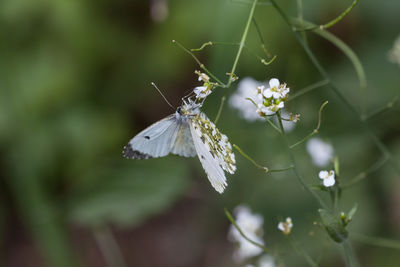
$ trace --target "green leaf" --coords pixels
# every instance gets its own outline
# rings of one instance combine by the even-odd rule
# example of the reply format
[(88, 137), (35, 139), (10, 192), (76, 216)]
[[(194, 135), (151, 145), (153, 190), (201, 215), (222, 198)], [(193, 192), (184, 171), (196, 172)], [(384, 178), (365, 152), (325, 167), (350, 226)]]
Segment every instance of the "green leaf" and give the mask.
[(324, 209), (318, 209), (323, 224), (327, 232), (332, 239), (336, 242), (340, 243), (346, 240), (348, 236), (348, 232), (347, 231), (340, 220), (340, 217), (335, 215), (328, 211)]
[(173, 156), (168, 158), (139, 161), (121, 159), (124, 163), (113, 167), (109, 167), (105, 169), (100, 168), (91, 174), (96, 178), (90, 177), (84, 180), (91, 181), (81, 186), (75, 190), (69, 206), (71, 220), (88, 225), (94, 225), (106, 223), (115, 223), (121, 226), (131, 226), (139, 223), (151, 216), (162, 211), (167, 208), (183, 193), (187, 186), (187, 164), (189, 159), (181, 159)]

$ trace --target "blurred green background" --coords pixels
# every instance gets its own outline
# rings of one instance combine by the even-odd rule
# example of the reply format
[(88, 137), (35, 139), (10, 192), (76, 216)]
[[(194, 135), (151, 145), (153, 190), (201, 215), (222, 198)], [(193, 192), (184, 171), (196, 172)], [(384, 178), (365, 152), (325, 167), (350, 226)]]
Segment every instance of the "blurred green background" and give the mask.
[[(290, 171), (266, 176), (236, 152), (238, 172), (228, 178), (229, 186), (222, 196), (212, 189), (198, 160), (171, 156), (143, 161), (123, 159), (121, 149), (141, 129), (170, 114), (171, 110), (149, 83), (155, 81), (176, 107), (186, 92), (199, 84), (193, 70), (199, 69), (191, 57), (170, 42), (173, 38), (192, 49), (209, 40), (235, 42), (240, 40), (251, 6), (224, 0), (135, 1), (123, 0), (76, 1), (50, 0), (2, 0), (0, 4), (0, 125), (0, 204), (1, 266), (13, 267), (26, 266), (108, 266), (106, 259), (114, 260), (114, 266), (122, 266), (115, 258), (117, 245), (127, 266), (199, 267), (236, 266), (232, 261), (233, 244), (226, 239), (229, 223), (222, 210), (244, 203), (265, 217), (264, 239), (274, 255), (286, 266), (305, 266), (306, 262), (296, 253), (276, 227), (279, 220), (290, 215), (294, 221), (293, 236), (315, 259), (322, 255), (321, 266), (344, 266), (341, 248), (328, 239), (325, 232), (312, 224), (318, 219), (317, 204), (301, 186)], [(388, 53), (400, 31), (400, 1), (392, 0), (379, 1), (361, 0), (351, 13), (330, 30), (356, 51), (366, 71), (368, 88), (360, 91), (356, 74), (349, 60), (334, 46), (317, 36), (308, 35), (309, 44), (337, 85), (351, 103), (363, 110), (372, 111), (385, 105), (400, 93), (400, 66), (388, 61)], [(289, 133), (289, 141), (296, 142), (316, 126), (318, 109), (323, 101), (328, 100), (319, 136), (333, 144), (341, 165), (341, 180), (349, 179), (379, 160), (381, 155), (350, 111), (326, 86), (288, 103), (288, 110), (302, 115), (295, 131)], [(255, 13), (268, 49), (278, 58), (266, 67), (244, 50), (236, 74), (241, 78), (249, 76), (261, 81), (275, 77), (287, 82), (293, 93), (322, 79), (275, 10), (270, 6), (259, 6)], [(349, 231), (400, 240), (400, 177), (388, 163), (366, 179), (343, 193), (340, 207), (347, 212), (357, 201), (359, 208)], [(218, 125), (219, 129), (257, 161), (271, 168), (287, 167), (289, 159), (282, 139), (264, 122), (249, 123), (241, 119), (238, 112), (225, 105)], [(400, 157), (400, 108), (396, 107), (370, 120), (370, 126), (394, 155), (398, 165)], [(353, 246), (362, 266), (398, 266), (400, 259), (398, 251), (354, 242)], [(317, 23), (324, 23), (334, 18), (352, 3), (348, 0), (330, 1), (303, 0), (304, 18)], [(232, 65), (237, 48), (230, 46), (208, 47), (198, 55), (211, 71), (224, 80)], [(300, 170), (309, 183), (316, 183), (319, 168), (313, 167), (303, 145), (295, 150)], [(219, 89), (208, 98), (202, 110), (211, 118), (215, 118), (221, 97), (232, 94), (237, 84), (229, 89)], [(248, 46), (262, 54), (255, 28), (250, 28)], [(296, 16), (296, 0), (278, 1), (288, 15)], [(168, 9), (156, 9), (161, 4)]]

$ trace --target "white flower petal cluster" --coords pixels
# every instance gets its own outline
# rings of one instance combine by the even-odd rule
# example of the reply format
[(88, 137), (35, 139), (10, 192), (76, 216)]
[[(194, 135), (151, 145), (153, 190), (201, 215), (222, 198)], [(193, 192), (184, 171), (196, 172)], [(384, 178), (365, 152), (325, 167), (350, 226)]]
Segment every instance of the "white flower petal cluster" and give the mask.
[(229, 99), (229, 105), (234, 108), (240, 111), (241, 116), (247, 121), (251, 121), (262, 120), (262, 119), (256, 112), (256, 108), (253, 103), (246, 99), (247, 98), (255, 100), (257, 96), (257, 87), (262, 85), (262, 82), (256, 81), (255, 79), (248, 77), (244, 77), (246, 78), (241, 79), (238, 85), (238, 89)]
[(285, 235), (289, 235), (293, 226), (292, 219), (289, 217), (287, 217), (285, 222), (279, 222), (278, 227), (278, 229), (284, 233)]
[(280, 84), (278, 79), (274, 78), (269, 81), (269, 85), (267, 86), (262, 85), (257, 88), (257, 96), (255, 102), (257, 105), (257, 113), (261, 116), (272, 115), (276, 113), (280, 109), (284, 108), (284, 102), (287, 100), (290, 89), (286, 87), (286, 83)]
[[(241, 205), (235, 208), (236, 219), (235, 217), (236, 222), (245, 235), (252, 240), (260, 244), (264, 244), (262, 238), (263, 232), (262, 228), (263, 224), (263, 218), (261, 215), (252, 213), (249, 207)], [(262, 249), (256, 246), (244, 239), (237, 229), (232, 224), (229, 231), (228, 237), (230, 241), (238, 243), (238, 248), (234, 252), (233, 258), (236, 262), (240, 263), (247, 259), (258, 255), (262, 253)]]
[(210, 82), (210, 77), (206, 74), (199, 71), (195, 71), (195, 75), (196, 73), (198, 76), (198, 81), (202, 81), (204, 85), (196, 87), (193, 91), (196, 96), (196, 99), (202, 99), (206, 98), (209, 94), (211, 94), (213, 88), (213, 84), (211, 83)]
[(319, 172), (319, 178), (322, 179), (324, 187), (330, 187), (334, 185), (335, 183), (335, 174), (334, 170), (330, 170), (329, 172), (325, 170)]
[(389, 52), (388, 56), (390, 61), (394, 63), (399, 64), (400, 67), (400, 35), (395, 41), (393, 46), (391, 50)]
[(199, 86), (195, 88), (194, 88), (193, 92), (196, 94), (196, 98), (198, 99), (200, 98), (204, 98), (208, 96), (212, 91), (208, 86)]
[(313, 137), (315, 138), (312, 138), (307, 141), (306, 148), (312, 159), (313, 164), (319, 167), (323, 167), (327, 165), (332, 157), (333, 157), (334, 150), (331, 144), (325, 142), (318, 138)]

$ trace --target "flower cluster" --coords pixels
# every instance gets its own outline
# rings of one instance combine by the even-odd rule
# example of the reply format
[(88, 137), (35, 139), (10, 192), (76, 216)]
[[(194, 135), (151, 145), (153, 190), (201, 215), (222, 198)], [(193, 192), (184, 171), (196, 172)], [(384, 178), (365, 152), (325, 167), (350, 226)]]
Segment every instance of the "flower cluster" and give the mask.
[(287, 217), (285, 222), (279, 222), (278, 227), (278, 229), (282, 231), (285, 235), (289, 235), (291, 232), (291, 230), (293, 226), (292, 219), (289, 217)]
[(208, 75), (199, 71), (195, 71), (195, 73), (199, 76), (198, 79), (198, 80), (203, 82), (203, 86), (199, 86), (195, 88), (194, 88), (193, 92), (195, 93), (196, 97), (196, 99), (202, 99), (206, 98), (209, 94), (211, 94), (213, 86), (211, 82), (210, 84), (210, 79)]
[(289, 95), (288, 94), (291, 89), (287, 88), (285, 83), (281, 84), (278, 79), (274, 78), (269, 81), (269, 85), (267, 87), (263, 85), (257, 87), (257, 97), (254, 102), (256, 103), (257, 107), (257, 113), (262, 117), (275, 114), (276, 112), (284, 107), (284, 103), (287, 99)]
[(334, 185), (335, 183), (335, 174), (334, 170), (330, 170), (329, 172), (325, 170), (319, 172), (319, 178), (322, 179), (324, 187), (330, 187)]
[[(264, 244), (262, 239), (263, 231), (262, 229), (264, 221), (261, 215), (252, 213), (249, 207), (242, 205), (235, 208), (235, 219), (237, 224), (245, 235), (252, 240), (260, 244)], [(235, 251), (233, 257), (236, 262), (242, 262), (247, 259), (258, 255), (262, 253), (262, 249), (254, 245), (246, 240), (239, 232), (234, 225), (231, 225), (228, 236), (229, 240), (238, 244), (238, 247)]]

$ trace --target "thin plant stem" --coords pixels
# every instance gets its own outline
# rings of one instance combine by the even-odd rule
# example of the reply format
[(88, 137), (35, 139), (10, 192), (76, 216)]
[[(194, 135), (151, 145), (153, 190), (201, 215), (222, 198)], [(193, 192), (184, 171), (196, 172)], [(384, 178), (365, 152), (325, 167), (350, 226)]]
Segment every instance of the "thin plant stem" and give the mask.
[(302, 40), (298, 33), (293, 28), (288, 18), (281, 8), (277, 4), (275, 0), (271, 0), (271, 2), (277, 11), (289, 27), (294, 35), (296, 39), (302, 47), (313, 64), (321, 74), (325, 80), (329, 81), (329, 85), (331, 89), (356, 117), (360, 123), (361, 123), (372, 140), (382, 153), (388, 156), (391, 163), (396, 170), (397, 173), (400, 174), (400, 168), (397, 162), (382, 141), (378, 139), (374, 133), (372, 133), (368, 126), (358, 111), (344, 96), (332, 82), (329, 76), (306, 43)]
[(227, 83), (227, 87), (229, 87), (233, 81), (233, 76), (235, 73), (238, 62), (244, 46), (246, 41), (247, 36), (250, 26), (258, 0), (254, 0), (250, 12), (247, 23), (244, 30), (240, 43), (237, 54), (234, 61), (231, 71), (230, 70), (231, 75)]
[[(209, 42), (204, 43), (198, 48), (194, 48), (189, 50), (193, 52), (198, 52), (203, 50), (205, 47), (213, 45), (223, 45), (240, 46), (240, 43), (222, 42), (209, 41)], [(244, 45), (244, 49), (245, 49), (252, 55), (258, 59), (262, 64), (267, 65), (271, 64), (276, 58), (276, 55), (274, 56), (269, 60), (268, 61), (257, 54), (251, 49), (248, 46)]]
[(353, 254), (353, 250), (351, 247), (350, 243), (348, 239), (346, 239), (341, 243), (344, 250), (345, 255), (346, 259), (347, 266), (352, 267), (357, 267), (358, 265), (356, 258)]
[[(303, 11), (302, 0), (298, 0), (296, 1), (297, 3), (297, 14), (298, 14), (297, 16), (301, 24), (302, 22), (303, 24)], [(303, 31), (301, 34), (304, 41), (307, 42), (307, 39), (306, 32)]]
[(235, 220), (229, 211), (225, 208), (224, 209), (225, 213), (227, 217), (232, 224), (238, 231), (243, 238), (252, 244), (260, 248), (266, 253), (270, 252), (266, 249), (268, 248), (263, 245), (258, 243), (247, 237), (245, 233), (244, 233), (236, 222)]
[(309, 265), (313, 267), (317, 267), (318, 265), (305, 250), (298, 246), (294, 239), (291, 235), (288, 235), (288, 239), (290, 244), (297, 253), (302, 256)]
[(309, 134), (299, 141), (289, 147), (291, 149), (292, 149), (297, 146), (303, 143), (314, 135), (318, 133), (321, 124), (322, 116), (322, 112), (324, 108), (328, 103), (328, 101), (325, 101), (321, 106), (318, 113), (318, 122), (316, 128)]
[(281, 130), (282, 136), (286, 145), (288, 148), (289, 153), (292, 164), (294, 166), (293, 171), (298, 180), (305, 190), (308, 192), (315, 198), (322, 208), (327, 209), (328, 209), (328, 207), (324, 202), (320, 196), (308, 186), (302, 177), (297, 167), (293, 151), (289, 148), (288, 141), (286, 137), (281, 117), (280, 113), (278, 112), (277, 114), (279, 123)]
[(214, 121), (214, 124), (217, 124), (218, 121), (222, 112), (223, 108), (226, 98), (226, 96), (223, 96), (221, 99), (220, 105), (218, 111), (218, 112)]
[(354, 7), (358, 2), (360, 0), (354, 0), (350, 6), (336, 18), (324, 24), (322, 24), (318, 26), (307, 27), (307, 28), (296, 29), (296, 31), (300, 31), (301, 32), (313, 30), (318, 28), (322, 30), (326, 29), (333, 26), (343, 19), (347, 14), (349, 14)]
[(288, 102), (292, 101), (297, 98), (307, 93), (316, 89), (318, 89), (330, 83), (326, 80), (322, 80), (322, 81), (317, 82), (305, 87), (305, 88), (300, 89), (300, 90), (288, 99)]
[(172, 40), (173, 43), (176, 44), (183, 50), (187, 53), (192, 56), (192, 57), (197, 63), (201, 69), (202, 69), (211, 77), (216, 81), (217, 81), (218, 85), (219, 86), (225, 88), (226, 86), (223, 82), (218, 79), (215, 75), (208, 70), (205, 66), (191, 51), (186, 48), (181, 44), (177, 41), (176, 40)]
[(233, 145), (233, 146), (239, 153), (253, 164), (253, 165), (267, 173), (269, 172), (269, 169), (266, 167), (262, 166), (259, 164), (248, 155), (244, 152), (243, 151), (240, 147), (234, 144)]
[(371, 119), (373, 117), (383, 113), (394, 107), (398, 99), (398, 96), (396, 96), (393, 100), (389, 102), (384, 106), (377, 109), (369, 114), (365, 116), (362, 116), (363, 121)]
[[(253, 1), (243, 0), (229, 0), (233, 3), (241, 4), (245, 4), (248, 5), (253, 4)], [(261, 1), (257, 3), (257, 5), (262, 6), (270, 6), (272, 5), (270, 1)]]
[(278, 132), (281, 134), (282, 133), (280, 129), (266, 116), (264, 116), (264, 117), (269, 124)]
[(375, 237), (368, 236), (363, 234), (351, 232), (350, 238), (354, 241), (361, 243), (367, 244), (369, 245), (381, 247), (393, 249), (400, 250), (400, 240), (394, 240), (385, 238)]
[(106, 262), (109, 267), (127, 267), (117, 242), (114, 237), (112, 232), (106, 225), (102, 225), (97, 227), (93, 229), (93, 233), (97, 243), (103, 255)]
[(346, 189), (352, 186), (368, 177), (369, 174), (378, 170), (379, 169), (387, 162), (388, 158), (387, 156), (383, 156), (380, 160), (371, 165), (370, 167), (365, 170), (361, 172), (356, 176), (346, 183), (341, 186), (343, 187), (341, 188)]
[(261, 32), (260, 27), (259, 27), (257, 22), (255, 18), (253, 16), (253, 23), (255, 27), (257, 34), (260, 40), (261, 46), (263, 50), (267, 57), (270, 57), (271, 55), (269, 51), (267, 50), (264, 39)]
[(270, 169), (269, 171), (270, 173), (275, 172), (282, 172), (288, 170), (290, 170), (294, 168), (294, 165), (289, 165), (291, 166), (279, 169)]

